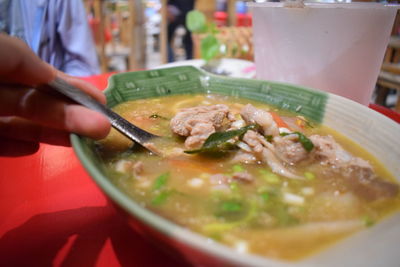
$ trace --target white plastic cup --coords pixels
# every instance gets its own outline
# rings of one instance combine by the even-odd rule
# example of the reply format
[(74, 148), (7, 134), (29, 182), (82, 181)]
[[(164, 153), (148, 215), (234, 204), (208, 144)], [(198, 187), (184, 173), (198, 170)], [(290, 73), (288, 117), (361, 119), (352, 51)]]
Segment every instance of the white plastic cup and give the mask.
[(253, 33), (257, 78), (262, 79), (293, 83), (336, 94), (346, 97), (365, 105), (369, 104), (379, 73), (399, 5), (389, 5), (377, 3), (306, 3), (304, 8), (294, 8), (284, 7), (284, 3), (269, 2), (265, 3), (249, 3), (253, 18)]

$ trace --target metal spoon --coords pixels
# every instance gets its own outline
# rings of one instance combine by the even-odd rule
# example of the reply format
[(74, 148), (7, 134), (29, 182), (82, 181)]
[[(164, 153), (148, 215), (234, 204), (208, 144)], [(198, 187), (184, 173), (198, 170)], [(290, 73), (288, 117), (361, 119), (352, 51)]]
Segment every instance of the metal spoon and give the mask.
[(110, 121), (111, 125), (117, 130), (124, 135), (135, 142), (140, 144), (152, 152), (158, 155), (161, 153), (159, 149), (156, 149), (154, 145), (150, 145), (157, 139), (161, 137), (160, 136), (155, 135), (144, 130), (134, 125), (114, 112), (110, 109), (76, 87), (68, 83), (64, 80), (58, 77), (57, 76), (54, 80), (48, 83), (49, 86), (65, 96), (86, 107), (101, 113), (107, 117)]

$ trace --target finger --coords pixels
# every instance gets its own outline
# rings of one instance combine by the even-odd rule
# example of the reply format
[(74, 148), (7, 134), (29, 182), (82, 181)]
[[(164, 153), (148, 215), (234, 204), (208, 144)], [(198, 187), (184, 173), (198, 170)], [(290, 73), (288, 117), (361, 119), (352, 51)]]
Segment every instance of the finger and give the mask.
[(24, 84), (32, 86), (40, 84), (44, 84), (54, 79), (56, 75), (56, 70), (48, 64), (43, 61), (37, 56), (33, 52), (25, 43), (17, 38), (11, 37), (4, 34), (0, 34), (0, 56), (1, 60), (0, 69), (0, 81), (5, 82)]
[(1, 140), (0, 138), (0, 156), (7, 157), (15, 157), (28, 155), (36, 153), (39, 149), (40, 146), (39, 143), (22, 141), (15, 140), (2, 138)]
[(90, 137), (97, 140), (101, 139), (106, 137), (110, 131), (111, 126), (109, 121), (106, 117), (99, 113), (95, 111), (91, 110), (79, 105), (67, 105), (66, 110), (65, 108), (66, 120), (65, 129), (70, 132), (76, 133), (82, 135)]
[(105, 137), (108, 133), (110, 129), (110, 123), (106, 117), (99, 113), (88, 109), (82, 106), (74, 104), (69, 104), (59, 99), (34, 89), (13, 88), (3, 87), (0, 86), (0, 101), (7, 99), (0, 106), (0, 116), (16, 116), (31, 120), (43, 126), (75, 133), (97, 139)]
[(51, 81), (58, 75), (89, 94), (102, 103), (106, 103), (106, 99), (103, 93), (91, 84), (58, 71), (35, 55), (25, 43), (17, 38), (11, 37), (4, 34), (0, 34), (0, 58), (2, 59), (2, 63), (0, 66), (0, 82), (23, 84), (25, 85), (34, 86), (45, 84)]
[(98, 101), (103, 104), (106, 104), (106, 98), (104, 94), (98, 88), (91, 84), (85, 81), (75, 77), (71, 76), (59, 71), (57, 74), (58, 76), (66, 81), (71, 84), (77, 87), (90, 95)]
[(54, 145), (65, 146), (70, 146), (69, 133), (65, 131), (45, 127), (24, 119), (16, 117), (0, 117), (0, 137), (3, 138), (11, 139), (30, 142), (37, 142), (50, 144)]
[[(76, 87), (80, 90), (86, 93), (92, 97), (97, 101), (103, 104), (106, 104), (106, 98), (104, 94), (98, 88), (91, 84), (79, 78), (68, 75), (62, 72), (58, 71), (57, 76), (59, 77), (68, 83)], [(38, 90), (51, 94), (51, 95), (63, 98), (71, 102), (71, 100), (54, 89), (47, 85), (42, 85), (36, 87)], [(9, 86), (11, 85), (6, 85)]]

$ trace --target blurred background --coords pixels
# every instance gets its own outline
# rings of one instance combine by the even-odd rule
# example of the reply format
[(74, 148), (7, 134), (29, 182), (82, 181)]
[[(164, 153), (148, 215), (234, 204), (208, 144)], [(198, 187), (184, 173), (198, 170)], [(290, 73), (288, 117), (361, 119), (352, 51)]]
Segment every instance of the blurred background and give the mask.
[[(191, 36), (188, 41), (188, 31), (185, 26), (185, 16), (188, 11), (195, 9), (204, 13), (208, 21), (216, 23), (221, 31), (220, 38), (228, 38), (228, 35), (234, 35), (229, 37), (242, 45), (247, 45), (249, 51), (251, 44), (251, 16), (248, 12), (245, 1), (219, 0), (183, 0), (179, 1), (157, 0), (84, 0), (90, 25), (93, 33), (100, 61), (102, 71), (123, 71), (133, 69), (145, 69), (169, 62), (201, 57), (198, 47), (199, 36)], [(252, 60), (252, 53), (246, 55), (238, 55), (232, 54), (227, 56)]]
[[(214, 23), (218, 28), (217, 37), (225, 47), (225, 57), (253, 60), (251, 16), (246, 6), (247, 1), (229, 0), (125, 0), (84, 0), (89, 22), (93, 33), (102, 72), (147, 69), (170, 62), (202, 57), (199, 49), (201, 36), (195, 34), (191, 36), (184, 24), (184, 18), (187, 12), (194, 8), (204, 13), (208, 21)], [(399, 28), (399, 16), (397, 16), (391, 39), (384, 60), (373, 99), (375, 103), (400, 111), (400, 97), (398, 97), (400, 89), (400, 54), (396, 51), (400, 49)], [(349, 2), (352, 0), (327, 0), (319, 2)], [(364, 2), (383, 2), (381, 1), (360, 1)], [(393, 4), (398, 1), (388, 1)]]
[[(208, 21), (214, 22), (219, 28), (221, 39), (229, 39), (241, 47), (243, 51), (250, 51), (247, 55), (233, 52), (227, 56), (252, 60), (251, 29), (251, 16), (245, 4), (252, 1), (226, 0), (183, 0), (179, 1), (163, 0), (83, 0), (87, 13), (90, 26), (93, 32), (94, 38), (103, 72), (116, 70), (121, 71), (140, 68), (144, 69), (172, 61), (176, 61), (200, 57), (196, 41), (197, 36), (192, 36), (194, 46), (192, 55), (187, 58), (185, 47), (185, 35), (187, 30), (184, 26), (184, 19), (175, 27), (170, 42), (174, 55), (173, 59), (168, 57), (168, 34), (171, 14), (176, 13), (175, 17), (184, 16), (190, 10), (190, 6), (204, 13)], [(320, 1), (321, 2), (351, 2), (351, 0), (336, 1), (332, 0)], [(396, 24), (393, 34), (397, 35), (398, 28)], [(360, 1), (364, 2), (379, 2), (377, 1)], [(253, 2), (266, 2), (259, 0)], [(389, 1), (395, 3), (398, 1)]]
[[(207, 50), (202, 47), (206, 34), (192, 33), (184, 26), (187, 13), (195, 9), (204, 14), (207, 23), (212, 26), (209, 31), (218, 42), (219, 58), (231, 58), (245, 60), (250, 63), (254, 61), (252, 33), (252, 17), (246, 5), (250, 1), (228, 0), (67, 0), (0, 0), (0, 31), (22, 38), (43, 60), (72, 75), (81, 76), (88, 76), (102, 73), (141, 70), (153, 68), (167, 63), (202, 58)], [(400, 59), (399, 14), (395, 21), (390, 41), (382, 65), (372, 102), (400, 111)], [(349, 2), (352, 0), (313, 0), (319, 2)], [(370, 1), (364, 0), (363, 2), (383, 2), (379, 0)], [(388, 1), (393, 4), (398, 1)], [(288, 0), (296, 2), (301, 0)], [(209, 43), (207, 47), (213, 48)], [(265, 2), (259, 0), (253, 2)]]

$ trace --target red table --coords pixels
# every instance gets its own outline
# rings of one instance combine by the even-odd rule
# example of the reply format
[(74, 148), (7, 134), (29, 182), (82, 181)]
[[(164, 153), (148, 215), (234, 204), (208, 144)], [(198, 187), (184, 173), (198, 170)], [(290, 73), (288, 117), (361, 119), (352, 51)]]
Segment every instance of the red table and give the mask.
[[(41, 145), (39, 151), (33, 155), (16, 158), (0, 158), (0, 266), (108, 266), (185, 266), (186, 264), (171, 258), (149, 243), (131, 229), (115, 211), (82, 167), (71, 148)], [(87, 78), (85, 79), (102, 89), (105, 88), (109, 74)], [(372, 105), (371, 107), (400, 122), (400, 115), (387, 109)]]
[[(42, 145), (38, 152), (29, 156), (14, 158), (8, 158), (0, 157), (0, 266), (135, 266), (186, 266), (185, 264), (169, 257), (131, 229), (116, 212), (82, 167), (71, 148)], [(102, 89), (106, 87), (109, 74), (87, 78), (87, 80)]]

